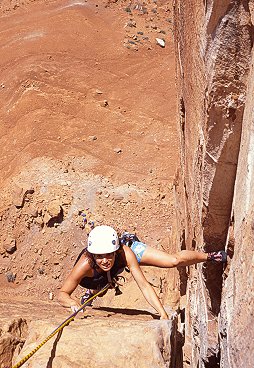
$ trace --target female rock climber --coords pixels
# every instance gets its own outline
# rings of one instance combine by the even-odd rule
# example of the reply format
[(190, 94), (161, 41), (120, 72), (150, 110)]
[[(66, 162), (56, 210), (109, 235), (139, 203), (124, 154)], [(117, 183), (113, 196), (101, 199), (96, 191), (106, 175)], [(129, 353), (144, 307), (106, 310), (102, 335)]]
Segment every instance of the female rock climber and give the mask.
[(139, 265), (144, 265), (155, 266), (163, 268), (170, 268), (178, 266), (186, 266), (211, 260), (217, 262), (226, 262), (227, 253), (223, 251), (207, 253), (196, 251), (183, 250), (175, 254), (171, 255), (163, 251), (155, 249), (139, 241), (136, 236), (124, 233), (120, 240), (116, 231), (110, 226), (103, 225), (95, 227), (89, 234), (87, 246), (80, 254), (71, 272), (65, 281), (59, 292), (58, 299), (61, 305), (65, 307), (70, 307), (74, 313), (80, 306), (77, 301), (70, 296), (79, 284), (87, 289), (85, 294), (81, 299), (81, 305), (99, 290), (106, 286), (110, 280), (120, 273), (127, 267), (138, 285), (148, 303), (159, 313), (161, 319), (168, 319), (167, 314), (153, 288), (146, 279)]

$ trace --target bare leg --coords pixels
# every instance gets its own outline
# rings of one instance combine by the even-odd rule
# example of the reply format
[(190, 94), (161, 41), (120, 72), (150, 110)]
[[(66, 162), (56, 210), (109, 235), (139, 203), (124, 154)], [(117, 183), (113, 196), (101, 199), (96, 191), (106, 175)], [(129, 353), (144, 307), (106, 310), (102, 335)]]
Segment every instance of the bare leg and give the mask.
[(148, 246), (144, 252), (141, 260), (140, 265), (147, 265), (160, 267), (165, 268), (170, 268), (180, 266), (186, 266), (195, 264), (207, 261), (207, 254), (203, 252), (183, 250), (174, 254), (169, 254), (163, 251)]

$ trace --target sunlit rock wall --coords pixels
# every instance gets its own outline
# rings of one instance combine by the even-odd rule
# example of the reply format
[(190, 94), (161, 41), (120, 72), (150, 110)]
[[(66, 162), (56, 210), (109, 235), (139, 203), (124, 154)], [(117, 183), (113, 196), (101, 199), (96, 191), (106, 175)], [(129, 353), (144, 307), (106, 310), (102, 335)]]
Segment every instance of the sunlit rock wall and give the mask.
[[(79, 368), (83, 367), (90, 368), (96, 367), (101, 368), (107, 367), (114, 368), (120, 368), (124, 367), (133, 368), (162, 368), (175, 367), (173, 350), (171, 338), (174, 340), (175, 331), (174, 322), (175, 317), (173, 315), (171, 321), (142, 321), (134, 320), (101, 318), (95, 319), (77, 319), (59, 333), (56, 338), (52, 338), (49, 342), (25, 363), (24, 368), (40, 368), (44, 367), (59, 368)], [(23, 349), (17, 358), (15, 364), (25, 357), (38, 346), (39, 342), (44, 341), (45, 337), (50, 335), (52, 331), (52, 321), (39, 320), (31, 322), (29, 326), (29, 334)]]
[(12, 366), (12, 358), (18, 354), (24, 344), (25, 340), (27, 336), (27, 323), (25, 319), (21, 318), (9, 317), (8, 314), (5, 318), (1, 317), (0, 340), (0, 368), (6, 368)]
[[(247, 267), (249, 256), (251, 259), (251, 241), (245, 247), (242, 241), (243, 231), (247, 232), (251, 238), (251, 225), (243, 225), (242, 221), (248, 207), (248, 195), (251, 196), (251, 161), (254, 168), (249, 148), (251, 144), (251, 102), (248, 102), (245, 110), (245, 101), (251, 99), (251, 85), (246, 98), (246, 89), (251, 76), (250, 71), (253, 40), (253, 26), (251, 17), (253, 1), (201, 1), (195, 0), (187, 1), (175, 0), (175, 31), (176, 53), (178, 57), (177, 74), (180, 121), (179, 129), (181, 136), (181, 167), (175, 182), (176, 204), (179, 210), (178, 220), (181, 248), (193, 249), (218, 250), (227, 247), (232, 255), (235, 250), (231, 267), (223, 270), (222, 266), (210, 264), (190, 268), (187, 273), (181, 272), (181, 293), (183, 298), (187, 296), (187, 302), (185, 306), (186, 325), (184, 353), (186, 362), (192, 367), (200, 367), (213, 368), (225, 363), (225, 367), (250, 367), (246, 356), (241, 364), (231, 365), (227, 362), (231, 353), (235, 348), (232, 344), (237, 330), (236, 324), (229, 325), (235, 317), (234, 313), (241, 305), (243, 285), (247, 284), (247, 268), (253, 278), (253, 269)], [(232, 215), (232, 206), (237, 169), (237, 187), (241, 188), (241, 195), (235, 191), (234, 210)], [(246, 256), (245, 269), (241, 269), (240, 265)], [(239, 166), (238, 159), (241, 144), (241, 159)], [(247, 119), (243, 125), (243, 114)], [(218, 328), (218, 316), (221, 324)], [(244, 320), (239, 319), (244, 327)], [(245, 135), (249, 141), (243, 140)], [(223, 296), (221, 309), (222, 291)], [(246, 300), (251, 297), (250, 293)]]
[(249, 78), (249, 82), (246, 99), (246, 104), (244, 113), (242, 134), (237, 171), (231, 223), (231, 227), (229, 235), (229, 241), (234, 247), (234, 255), (228, 276), (224, 284), (220, 316), (219, 328), (221, 352), (221, 367), (226, 368), (253, 367), (254, 363), (254, 251), (254, 112), (253, 108), (254, 104), (254, 58), (252, 55), (251, 72)]

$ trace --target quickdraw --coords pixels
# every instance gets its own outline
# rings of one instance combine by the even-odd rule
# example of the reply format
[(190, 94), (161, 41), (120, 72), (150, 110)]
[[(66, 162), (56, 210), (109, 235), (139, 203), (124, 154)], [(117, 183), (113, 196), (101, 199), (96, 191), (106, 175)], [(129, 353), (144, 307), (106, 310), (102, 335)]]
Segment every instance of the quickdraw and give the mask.
[(109, 270), (107, 273), (108, 283), (110, 284), (111, 288), (114, 288), (115, 290), (115, 296), (121, 295), (122, 293), (122, 292), (119, 287), (122, 286), (124, 285), (122, 284), (118, 281), (122, 279), (124, 283), (125, 282), (125, 278), (122, 276), (117, 275), (112, 278)]
[(121, 295), (122, 293), (121, 289), (120, 291), (120, 286), (123, 286), (123, 284), (119, 282), (119, 280), (123, 280), (124, 283), (126, 281), (124, 276), (122, 276), (118, 275), (120, 276), (115, 276), (113, 279), (112, 286), (114, 287), (115, 291), (115, 296)]

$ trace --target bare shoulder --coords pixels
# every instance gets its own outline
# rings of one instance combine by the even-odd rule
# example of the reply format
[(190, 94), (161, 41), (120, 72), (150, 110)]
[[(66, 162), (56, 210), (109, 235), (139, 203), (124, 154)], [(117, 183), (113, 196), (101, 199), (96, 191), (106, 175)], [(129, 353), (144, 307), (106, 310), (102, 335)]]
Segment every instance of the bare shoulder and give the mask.
[(88, 258), (84, 255), (82, 255), (79, 260), (73, 268), (71, 272), (72, 276), (77, 279), (80, 279), (86, 276), (89, 277), (93, 276), (93, 270), (89, 262)]

